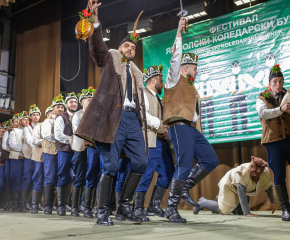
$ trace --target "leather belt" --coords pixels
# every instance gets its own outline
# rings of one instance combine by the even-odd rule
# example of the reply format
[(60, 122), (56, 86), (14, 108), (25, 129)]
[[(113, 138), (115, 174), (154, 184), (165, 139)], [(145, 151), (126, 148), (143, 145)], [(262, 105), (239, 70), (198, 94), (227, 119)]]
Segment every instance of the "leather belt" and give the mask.
[(136, 109), (128, 106), (124, 106), (123, 110), (129, 112), (135, 112), (136, 114)]
[(178, 121), (171, 123), (167, 125), (167, 130), (169, 130), (172, 126), (179, 125), (185, 125), (196, 128), (196, 124), (192, 122), (186, 121)]
[(19, 156), (19, 159), (25, 159), (25, 157), (23, 157)]
[(166, 137), (162, 134), (157, 133), (157, 137), (164, 139)]

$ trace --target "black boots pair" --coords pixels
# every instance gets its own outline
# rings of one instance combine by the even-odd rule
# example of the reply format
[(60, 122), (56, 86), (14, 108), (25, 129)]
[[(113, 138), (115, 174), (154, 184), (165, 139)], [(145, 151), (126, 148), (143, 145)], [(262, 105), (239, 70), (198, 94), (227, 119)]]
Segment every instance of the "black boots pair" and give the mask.
[(282, 221), (290, 221), (290, 207), (288, 194), (287, 190), (286, 185), (276, 185), (275, 188), (279, 201), (282, 212)]
[(164, 217), (164, 212), (162, 208), (161, 209), (160, 204), (163, 198), (166, 189), (156, 186), (154, 186), (154, 187), (150, 203), (146, 211), (144, 207), (144, 203), (146, 194), (146, 192), (137, 192), (135, 193), (134, 202), (134, 214), (141, 218), (143, 222), (147, 222), (151, 220), (145, 216), (147, 215), (152, 216), (156, 215), (160, 217)]
[[(96, 189), (91, 189), (85, 188), (85, 192), (83, 208), (82, 213), (83, 213), (85, 218), (92, 218), (94, 217), (92, 213), (92, 207), (94, 195), (94, 190)], [(71, 215), (77, 217), (75, 216), (79, 216), (79, 204), (81, 197), (82, 192), (82, 188), (73, 188), (72, 197), (72, 208)]]
[[(140, 223), (143, 221), (131, 211), (130, 204), (131, 201), (143, 175), (134, 173), (131, 169), (128, 175), (125, 182), (121, 193), (119, 197), (118, 206), (116, 214), (116, 218), (123, 218), (130, 221)], [(97, 224), (105, 226), (114, 226), (113, 222), (110, 218), (109, 215), (111, 203), (111, 194), (112, 188), (113, 178), (102, 174), (99, 182), (98, 193), (98, 198), (97, 202), (98, 206), (97, 215)]]

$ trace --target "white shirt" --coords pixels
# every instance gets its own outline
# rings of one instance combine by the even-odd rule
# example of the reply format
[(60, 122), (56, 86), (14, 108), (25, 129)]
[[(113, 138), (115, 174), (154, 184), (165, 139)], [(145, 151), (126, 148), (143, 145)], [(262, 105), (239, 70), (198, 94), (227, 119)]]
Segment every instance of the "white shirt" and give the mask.
[[(21, 153), (22, 149), (22, 145), (17, 144), (16, 141), (16, 134), (14, 130), (12, 130), (9, 135), (9, 145), (12, 150), (17, 152), (21, 152), (19, 156), (23, 156), (22, 151)], [(18, 130), (24, 131), (22, 129), (18, 128)]]
[(10, 149), (7, 147), (9, 147), (7, 143), (8, 143), (9, 131), (6, 131), (3, 136), (2, 143), (2, 149), (6, 150), (6, 151), (10, 152)]
[(257, 99), (256, 105), (256, 109), (260, 118), (265, 119), (265, 120), (275, 118), (280, 116), (284, 113), (280, 111), (280, 107), (274, 108), (269, 110), (266, 104), (263, 100), (259, 99)]
[(34, 128), (32, 142), (33, 145), (41, 147), (42, 145), (42, 141), (44, 140), (40, 138), (40, 126), (43, 124), (36, 124), (38, 125)]
[[(151, 127), (152, 128), (156, 128), (154, 129), (158, 130), (160, 126), (160, 119), (154, 116), (153, 116), (149, 113), (149, 109), (150, 107), (148, 98), (146, 93), (144, 94), (145, 106), (146, 112), (147, 126)], [(158, 102), (156, 95), (156, 93), (150, 89), (148, 87), (148, 91), (149, 89), (150, 91), (155, 97)]]
[[(173, 47), (173, 51), (170, 63), (170, 67), (168, 71), (167, 77), (165, 81), (164, 87), (168, 89), (173, 87), (177, 85), (180, 79), (180, 69), (182, 58), (182, 37), (176, 37)], [(193, 116), (193, 122), (195, 123), (198, 121), (199, 117), (199, 116), (195, 110), (194, 118)], [(174, 52), (174, 48), (175, 46), (175, 50)]]
[[(65, 144), (69, 144), (69, 136), (68, 136), (63, 133), (65, 126), (65, 124), (62, 117), (60, 117), (60, 116), (56, 118), (54, 123), (54, 127), (55, 139), (60, 142)], [(69, 116), (70, 118), (73, 114), (67, 110)]]
[(42, 124), (41, 130), (41, 134), (43, 138), (44, 139), (50, 142), (55, 142), (55, 138), (54, 134), (50, 133), (52, 132), (52, 126), (49, 121), (53, 119), (45, 119), (43, 123)]
[(33, 138), (33, 130), (31, 126), (29, 125), (28, 125), (24, 127), (23, 131), (23, 135), (26, 142), (29, 146), (33, 148), (33, 142), (32, 144)]

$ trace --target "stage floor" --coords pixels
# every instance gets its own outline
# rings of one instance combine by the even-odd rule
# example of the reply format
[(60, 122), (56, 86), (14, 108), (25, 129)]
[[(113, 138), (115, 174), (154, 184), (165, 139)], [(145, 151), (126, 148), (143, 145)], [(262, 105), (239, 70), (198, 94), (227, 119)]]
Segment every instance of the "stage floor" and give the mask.
[(208, 211), (201, 211), (199, 215), (193, 215), (191, 210), (180, 210), (180, 214), (188, 220), (187, 224), (174, 224), (170, 223), (165, 219), (157, 217), (151, 217), (151, 222), (140, 224), (136, 224), (126, 221), (116, 221), (114, 218), (115, 227), (104, 227), (96, 225), (96, 219), (85, 219), (82, 217), (74, 217), (68, 216), (62, 217), (58, 217), (55, 213), (50, 216), (45, 215), (41, 212), (37, 215), (33, 215), (29, 213), (16, 213), (0, 211), (0, 240), (28, 240), (35, 239), (39, 240), (46, 239), (146, 239), (150, 240), (155, 239), (159, 240), (164, 239), (184, 240), (189, 239), (203, 239), (207, 240), (214, 239), (269, 239), (273, 240), (284, 239), (289, 239), (290, 235), (290, 222), (282, 222), (281, 217), (281, 211), (278, 211), (273, 215), (266, 211), (252, 212), (261, 216), (258, 218), (250, 218), (232, 215), (226, 216), (212, 214)]

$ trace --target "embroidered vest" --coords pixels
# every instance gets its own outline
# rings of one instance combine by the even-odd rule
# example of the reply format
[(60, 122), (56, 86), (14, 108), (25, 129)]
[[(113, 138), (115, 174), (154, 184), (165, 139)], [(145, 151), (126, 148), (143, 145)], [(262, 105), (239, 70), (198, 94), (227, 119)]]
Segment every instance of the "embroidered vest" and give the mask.
[[(73, 151), (81, 152), (87, 149), (86, 148), (86, 147), (83, 139), (80, 138), (75, 135), (71, 135), (73, 136), (69, 137), (69, 142), (71, 147)], [(82, 109), (78, 111), (73, 115), (75, 115), (81, 120), (83, 116), (84, 112), (84, 110)]]
[[(58, 153), (56, 148), (56, 144), (55, 142), (51, 142), (44, 139), (42, 143), (42, 149), (43, 153), (51, 154), (52, 155), (56, 155)], [(51, 126), (51, 134), (54, 134), (54, 118), (49, 118), (51, 119), (47, 119), (44, 121), (49, 121), (49, 122)]]
[[(63, 133), (68, 136), (72, 136), (73, 134), (72, 128), (72, 124), (70, 119), (68, 113), (64, 112), (59, 116), (57, 117), (62, 117), (63, 121), (64, 121), (64, 125), (65, 125)], [(59, 151), (69, 152), (72, 151), (70, 144), (65, 144), (60, 142), (56, 140), (56, 149)]]
[[(32, 147), (27, 143), (25, 139), (24, 140), (22, 148), (22, 151), (24, 155), (25, 158), (30, 159), (31, 159), (32, 153)], [(26, 126), (24, 127), (29, 129), (29, 133), (33, 136), (33, 130), (31, 126), (29, 125), (30, 126)]]

